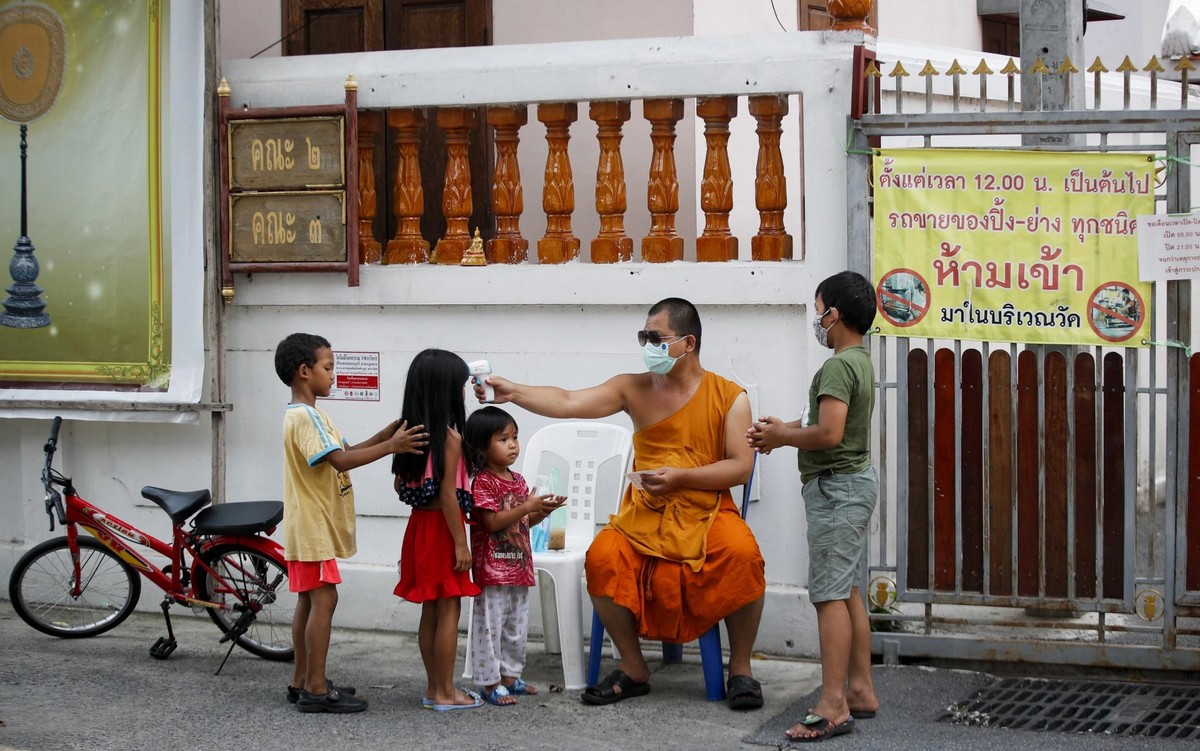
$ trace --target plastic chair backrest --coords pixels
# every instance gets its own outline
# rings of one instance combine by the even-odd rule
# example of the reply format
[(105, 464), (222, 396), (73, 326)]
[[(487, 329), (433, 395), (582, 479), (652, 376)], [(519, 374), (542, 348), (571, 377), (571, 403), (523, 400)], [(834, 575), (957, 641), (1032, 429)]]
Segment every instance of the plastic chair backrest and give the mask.
[(597, 422), (564, 422), (549, 425), (537, 431), (523, 448), (524, 460), (522, 473), (531, 488), (535, 486), (538, 476), (557, 477), (557, 487), (539, 488), (539, 492), (553, 492), (567, 495), (569, 513), (566, 536), (566, 549), (575, 550), (588, 547), (599, 525), (607, 522), (607, 516), (616, 506), (624, 489), (625, 477), (632, 460), (632, 433), (624, 426)]

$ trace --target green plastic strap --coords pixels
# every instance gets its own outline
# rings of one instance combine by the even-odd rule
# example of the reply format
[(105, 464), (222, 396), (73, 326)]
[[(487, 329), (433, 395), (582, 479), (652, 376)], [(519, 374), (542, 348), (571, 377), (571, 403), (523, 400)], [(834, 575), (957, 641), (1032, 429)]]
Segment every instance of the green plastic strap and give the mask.
[(1191, 348), (1181, 341), (1175, 340), (1168, 340), (1156, 341), (1142, 340), (1143, 343), (1152, 346), (1162, 346), (1180, 349), (1184, 352), (1186, 356), (1190, 358), (1192, 354)]
[(854, 131), (858, 129), (851, 126), (848, 130), (846, 143), (844, 149), (844, 154), (848, 156), (852, 154), (871, 156), (876, 156), (876, 150), (859, 150), (851, 149), (850, 146), (853, 140)]

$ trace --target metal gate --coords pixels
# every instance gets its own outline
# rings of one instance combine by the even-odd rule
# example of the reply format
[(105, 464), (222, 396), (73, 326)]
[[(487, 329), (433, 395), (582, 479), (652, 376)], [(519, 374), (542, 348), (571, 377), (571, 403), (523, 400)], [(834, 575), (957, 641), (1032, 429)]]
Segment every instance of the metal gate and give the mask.
[[(1200, 354), (1191, 355), (1191, 283), (1174, 282), (1153, 285), (1150, 347), (1057, 347), (872, 336), (878, 381), (877, 421), (880, 504), (869, 552), (868, 592), (876, 650), (892, 661), (901, 655), (1184, 670), (1200, 669)], [(1158, 213), (1190, 212), (1192, 205), (1192, 162), (1200, 163), (1200, 112), (1188, 109), (1186, 69), (1178, 101), (1158, 101), (1158, 60), (1151, 63), (1148, 109), (1131, 109), (1131, 64), (1125, 59), (1122, 107), (1103, 110), (1100, 59), (1084, 74), (1065, 66), (1059, 74), (1088, 76), (1092, 85), (1090, 109), (1021, 111), (1015, 100), (1016, 63), (993, 75), (983, 60), (971, 75), (956, 62), (944, 71), (925, 65), (923, 94), (905, 91), (903, 65), (881, 72), (865, 50), (855, 65), (858, 111), (850, 116), (849, 227), (851, 268), (870, 272), (872, 236), (869, 149), (917, 137), (924, 148), (963, 144), (962, 136), (1083, 135), (1087, 145), (1038, 146), (1070, 150), (1155, 152), (1162, 167), (1156, 202)], [(988, 77), (1007, 87), (1007, 106), (988, 108)], [(881, 83), (890, 77), (892, 113), (880, 113)], [(944, 74), (948, 91), (936, 96), (932, 77)], [(977, 96), (961, 96), (960, 79), (978, 86)]]

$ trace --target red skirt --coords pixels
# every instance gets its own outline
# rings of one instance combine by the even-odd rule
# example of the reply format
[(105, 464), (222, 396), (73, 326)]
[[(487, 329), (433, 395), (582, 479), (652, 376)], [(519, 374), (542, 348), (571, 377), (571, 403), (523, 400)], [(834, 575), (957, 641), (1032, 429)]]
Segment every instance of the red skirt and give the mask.
[(469, 570), (461, 573), (454, 572), (454, 541), (447, 526), (444, 513), (440, 508), (432, 509), (413, 509), (403, 539), (400, 562), (400, 580), (394, 591), (395, 595), (409, 601), (419, 603), (440, 599), (480, 595), (481, 589), (472, 582)]

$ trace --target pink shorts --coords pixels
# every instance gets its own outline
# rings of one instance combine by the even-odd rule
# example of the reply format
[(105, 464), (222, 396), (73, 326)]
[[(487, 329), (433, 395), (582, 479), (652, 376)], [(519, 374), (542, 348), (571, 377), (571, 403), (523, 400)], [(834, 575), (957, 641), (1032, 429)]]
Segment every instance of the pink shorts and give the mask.
[(342, 581), (336, 559), (321, 561), (286, 561), (289, 583), (289, 591), (299, 593), (310, 591), (318, 588), (326, 584), (338, 584)]

